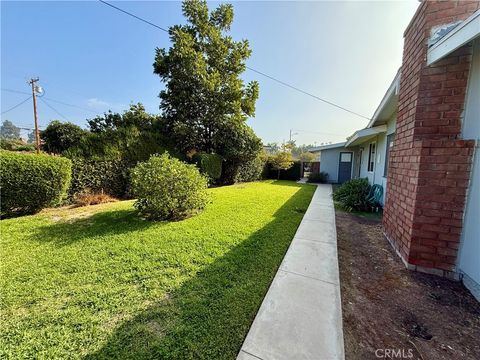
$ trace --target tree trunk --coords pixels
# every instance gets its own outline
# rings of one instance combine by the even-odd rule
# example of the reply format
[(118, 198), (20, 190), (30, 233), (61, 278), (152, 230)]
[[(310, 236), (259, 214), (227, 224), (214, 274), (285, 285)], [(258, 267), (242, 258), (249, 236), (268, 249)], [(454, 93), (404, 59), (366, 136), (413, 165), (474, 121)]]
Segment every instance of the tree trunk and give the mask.
[(280, 180), (280, 170), (279, 168), (278, 173), (277, 180)]

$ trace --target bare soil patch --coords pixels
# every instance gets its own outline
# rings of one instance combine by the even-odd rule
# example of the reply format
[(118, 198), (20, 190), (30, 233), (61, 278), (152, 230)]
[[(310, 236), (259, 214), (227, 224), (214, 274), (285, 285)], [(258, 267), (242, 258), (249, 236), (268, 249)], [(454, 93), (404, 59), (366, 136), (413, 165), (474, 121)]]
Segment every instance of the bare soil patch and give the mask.
[(434, 359), (480, 359), (480, 305), (461, 283), (426, 274), (417, 273), (407, 270), (384, 236), (380, 220), (363, 218), (357, 215), (336, 210), (336, 218), (339, 254), (343, 318), (346, 359), (357, 359), (400, 358), (429, 360)]

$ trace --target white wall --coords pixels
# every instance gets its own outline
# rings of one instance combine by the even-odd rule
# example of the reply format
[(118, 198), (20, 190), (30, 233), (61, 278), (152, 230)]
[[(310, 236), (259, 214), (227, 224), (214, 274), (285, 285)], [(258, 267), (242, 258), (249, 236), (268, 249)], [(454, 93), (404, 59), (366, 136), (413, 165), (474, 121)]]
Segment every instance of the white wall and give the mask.
[[(363, 149), (362, 160), (360, 172), (360, 177), (368, 179), (370, 184), (377, 184), (382, 185), (384, 192), (382, 200), (382, 205), (384, 200), (386, 188), (386, 177), (384, 177), (385, 159), (387, 143), (387, 136), (395, 132), (396, 124), (396, 113), (387, 121), (387, 129), (386, 133), (382, 133), (360, 145)], [(376, 142), (376, 158), (373, 172), (368, 172), (369, 143)]]
[(465, 139), (473, 139), (477, 140), (469, 187), (467, 202), (465, 209), (464, 220), (461, 239), (460, 255), (458, 261), (458, 269), (465, 274), (464, 283), (472, 292), (480, 302), (480, 191), (480, 149), (479, 145), (480, 139), (480, 39), (477, 39), (474, 45), (474, 49), (472, 67), (470, 73), (469, 83), (467, 91), (465, 115), (462, 125), (462, 137)]
[[(320, 171), (328, 173), (329, 177), (328, 181), (335, 184), (338, 180), (339, 158), (341, 152), (353, 152), (353, 150), (344, 148), (343, 146), (338, 148), (328, 149), (321, 151), (320, 160)], [(353, 165), (354, 157), (353, 153), (352, 162), (352, 172), (354, 167)]]

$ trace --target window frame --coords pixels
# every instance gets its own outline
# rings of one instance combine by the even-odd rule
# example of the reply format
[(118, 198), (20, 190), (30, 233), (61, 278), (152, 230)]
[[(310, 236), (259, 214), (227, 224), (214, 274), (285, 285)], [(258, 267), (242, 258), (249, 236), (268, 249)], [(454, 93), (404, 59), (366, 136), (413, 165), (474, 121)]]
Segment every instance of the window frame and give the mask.
[[(371, 142), (369, 145), (368, 159), (367, 166), (367, 172), (372, 173), (373, 173), (375, 169), (376, 155), (376, 140), (375, 142)], [(373, 152), (372, 154), (372, 150), (373, 148)]]
[(390, 148), (393, 147), (395, 139), (395, 132), (392, 133), (387, 135), (386, 138), (386, 142), (385, 159), (384, 168), (383, 177), (386, 178), (388, 174), (388, 167), (389, 161)]

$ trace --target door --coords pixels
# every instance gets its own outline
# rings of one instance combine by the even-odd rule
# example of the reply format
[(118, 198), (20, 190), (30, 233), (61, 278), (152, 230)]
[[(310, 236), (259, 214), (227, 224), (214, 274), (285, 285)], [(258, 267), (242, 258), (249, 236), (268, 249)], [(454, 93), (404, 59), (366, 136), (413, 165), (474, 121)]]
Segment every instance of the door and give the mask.
[(338, 177), (338, 183), (342, 184), (343, 183), (351, 179), (352, 166), (353, 154), (352, 152), (340, 152), (339, 164)]

